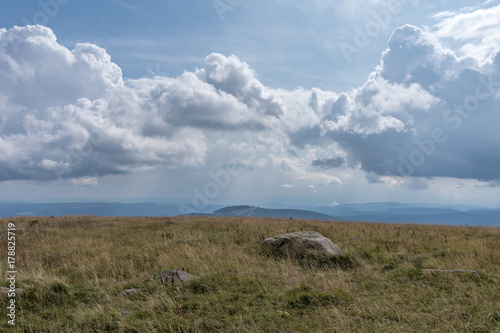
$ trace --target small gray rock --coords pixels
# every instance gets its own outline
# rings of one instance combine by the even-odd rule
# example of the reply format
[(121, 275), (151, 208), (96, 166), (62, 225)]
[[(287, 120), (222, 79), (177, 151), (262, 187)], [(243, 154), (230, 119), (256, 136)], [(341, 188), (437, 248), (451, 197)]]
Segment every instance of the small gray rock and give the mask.
[(421, 271), (425, 273), (431, 273), (435, 272), (440, 273), (445, 273), (464, 274), (470, 274), (478, 276), (480, 275), (476, 272), (477, 271), (471, 270), (457, 269), (453, 270), (435, 269), (425, 269)]
[(118, 296), (125, 297), (133, 295), (139, 293), (141, 290), (141, 288), (136, 288), (132, 289), (126, 289), (121, 292), (120, 293)]
[(169, 269), (162, 272), (155, 277), (156, 279), (160, 279), (163, 283), (176, 282), (187, 282), (193, 279), (199, 278), (199, 277), (180, 270), (175, 270)]
[(341, 249), (329, 239), (318, 232), (314, 231), (299, 231), (291, 233), (284, 234), (265, 239), (262, 244), (265, 246), (270, 246), (275, 248), (279, 252), (285, 255), (292, 252), (300, 252), (313, 251), (331, 256), (336, 256), (344, 254)]

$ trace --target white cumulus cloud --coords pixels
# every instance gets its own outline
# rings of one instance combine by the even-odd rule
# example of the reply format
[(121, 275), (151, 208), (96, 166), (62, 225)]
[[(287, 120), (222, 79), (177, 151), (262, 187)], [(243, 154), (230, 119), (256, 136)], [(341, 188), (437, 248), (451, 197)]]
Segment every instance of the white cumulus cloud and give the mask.
[[(464, 14), (448, 13), (437, 17), (441, 20), (432, 31), (406, 25), (394, 31), (378, 66), (362, 86), (345, 92), (299, 89), (291, 91), (267, 87), (259, 81), (253, 69), (234, 55), (209, 54), (201, 68), (175, 77), (160, 77), (124, 80), (121, 71), (104, 49), (84, 42), (70, 49), (58, 43), (55, 34), (47, 27), (31, 26), (0, 30), (0, 180), (27, 180), (46, 181), (62, 179), (80, 186), (97, 186), (99, 177), (158, 168), (178, 168), (203, 167), (214, 171), (226, 162), (233, 162), (240, 166), (237, 171), (280, 176), (278, 185), (318, 189), (325, 185), (342, 185), (348, 174), (339, 170), (353, 169), (366, 171), (367, 181), (417, 190), (429, 187), (425, 179), (436, 177), (472, 178), (483, 184), (497, 184), (500, 179), (500, 138), (496, 127), (500, 120), (498, 109), (500, 94), (500, 52), (493, 42), (484, 53), (482, 62), (471, 50), (462, 47), (460, 56), (439, 40), (452, 37), (450, 31), (461, 22), (471, 24), (486, 36), (492, 24), (469, 23), (482, 17), (489, 22), (496, 8)], [(477, 43), (487, 44), (485, 37)]]
[[(500, 58), (497, 48), (483, 65), (471, 57), (459, 57), (451, 50), (443, 46), (435, 36), (418, 28), (407, 25), (397, 29), (389, 40), (387, 50), (383, 53), (380, 66), (373, 72), (365, 85), (357, 89), (322, 102), (319, 107), (326, 108), (327, 113), (318, 127), (322, 140), (308, 131), (296, 132), (292, 141), (301, 147), (309, 144), (319, 147), (331, 141), (338, 143), (343, 151), (348, 153), (348, 163), (337, 158), (314, 161), (318, 168), (336, 168), (347, 165), (358, 165), (364, 170), (380, 177), (444, 177), (469, 178), (489, 181), (500, 179), (500, 173), (496, 167), (500, 161), (500, 138), (494, 124), (500, 123), (498, 108), (500, 93), (500, 82), (498, 78)], [(410, 187), (416, 189), (426, 188), (425, 183), (412, 181)]]
[(500, 5), (488, 8), (474, 9), (473, 8), (468, 11), (448, 12), (444, 15), (437, 14), (436, 18), (445, 17), (434, 26), (435, 34), (438, 38), (447, 38), (462, 43), (459, 49), (462, 54), (474, 57), (480, 61), (484, 61), (491, 53), (500, 48), (500, 22), (498, 18), (500, 17)]

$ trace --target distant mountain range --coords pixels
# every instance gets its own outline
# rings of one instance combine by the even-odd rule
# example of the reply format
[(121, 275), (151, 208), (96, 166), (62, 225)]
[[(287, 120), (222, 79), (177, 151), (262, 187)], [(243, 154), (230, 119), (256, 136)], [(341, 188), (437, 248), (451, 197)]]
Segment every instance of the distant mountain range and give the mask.
[(492, 209), (463, 205), (414, 204), (392, 203), (366, 203), (364, 204), (348, 204), (329, 207), (315, 207), (315, 211), (330, 215), (335, 215), (343, 220), (375, 222), (406, 223), (449, 224), (453, 225), (490, 226), (500, 226), (500, 208)]
[(245, 205), (224, 207), (220, 205), (208, 206), (199, 211), (186, 211), (185, 206), (176, 204), (144, 203), (107, 203), (97, 202), (75, 203), (12, 203), (0, 202), (0, 217), (25, 216), (55, 216), (78, 215), (117, 216), (176, 216), (180, 215), (233, 216), (267, 217), (282, 218), (308, 219), (326, 221), (340, 220), (353, 221), (400, 223), (414, 223), (437, 224), (481, 226), (495, 226), (500, 227), (500, 208), (492, 209), (462, 205), (412, 204), (394, 203), (389, 202), (383, 203), (344, 204), (333, 206), (317, 206), (307, 205), (295, 206), (279, 204), (274, 204), (269, 208), (263, 208)]
[(230, 207), (226, 207), (215, 211), (211, 216), (238, 216), (261, 217), (288, 218), (306, 219), (323, 220), (338, 220), (338, 218), (329, 215), (307, 210), (287, 209), (266, 209), (258, 207), (252, 206), (232, 206)]
[(370, 203), (366, 204), (342, 205), (328, 207), (310, 207), (310, 209), (306, 206), (301, 209), (265, 209), (253, 206), (237, 206), (227, 207), (217, 210), (211, 214), (202, 214), (209, 216), (240, 216), (285, 218), (308, 219), (328, 221), (339, 220), (354, 221), (377, 222), (404, 223), (449, 224), (453, 225), (490, 226), (500, 226), (500, 209), (487, 209), (468, 206), (440, 207), (434, 205), (416, 206), (397, 203)]

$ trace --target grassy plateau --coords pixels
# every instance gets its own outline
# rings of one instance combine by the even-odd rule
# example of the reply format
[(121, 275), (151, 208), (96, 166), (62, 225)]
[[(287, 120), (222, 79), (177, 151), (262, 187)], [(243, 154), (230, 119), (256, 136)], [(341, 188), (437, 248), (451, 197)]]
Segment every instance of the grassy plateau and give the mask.
[[(67, 217), (23, 217), (0, 220), (1, 285), (7, 288), (7, 230), (9, 222), (16, 225), (16, 286), (21, 289), (16, 298), (16, 326), (7, 324), (8, 295), (0, 292), (2, 320), (0, 326), (1, 332), (500, 332), (500, 228), (462, 227), (423, 225), (344, 222), (321, 222), (301, 220), (261, 218), (211, 218), (207, 217), (145, 218), (71, 216)], [(280, 256), (261, 245), (264, 238), (299, 230), (315, 230), (330, 238), (346, 255), (332, 260), (318, 256)], [(163, 283), (153, 277), (167, 269), (178, 269), (201, 277), (187, 282)], [(473, 270), (477, 273), (430, 272), (426, 269)], [(140, 292), (127, 296), (119, 295), (124, 289), (140, 288)]]

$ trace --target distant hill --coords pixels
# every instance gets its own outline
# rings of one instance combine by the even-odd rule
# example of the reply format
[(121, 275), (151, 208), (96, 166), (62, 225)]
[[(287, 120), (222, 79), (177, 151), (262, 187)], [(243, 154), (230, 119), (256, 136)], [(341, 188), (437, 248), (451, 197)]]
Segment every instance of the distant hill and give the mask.
[(215, 211), (211, 216), (237, 216), (260, 217), (289, 218), (303, 219), (324, 220), (338, 220), (336, 217), (329, 215), (307, 210), (287, 209), (266, 209), (254, 206), (236, 206), (226, 207)]

